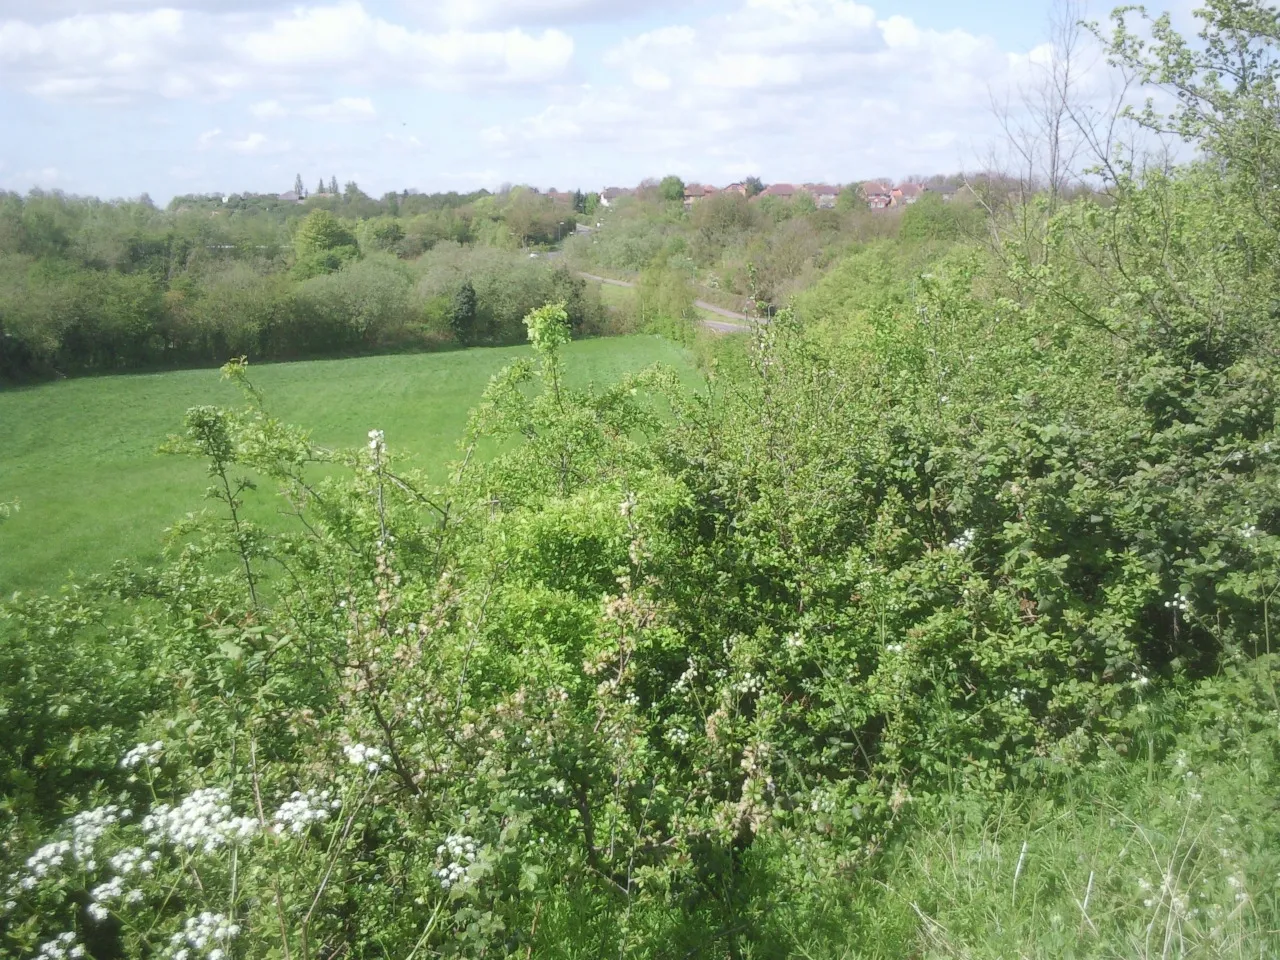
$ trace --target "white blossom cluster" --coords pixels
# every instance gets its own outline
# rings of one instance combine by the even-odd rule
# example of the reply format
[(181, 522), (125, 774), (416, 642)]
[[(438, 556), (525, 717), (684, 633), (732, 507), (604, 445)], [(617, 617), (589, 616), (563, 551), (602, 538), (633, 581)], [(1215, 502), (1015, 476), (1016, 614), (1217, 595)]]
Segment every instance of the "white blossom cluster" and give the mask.
[(381, 461), (385, 454), (385, 440), (383, 430), (374, 429), (369, 431), (368, 435), (369, 439), (369, 449), (374, 458), (375, 462), (368, 467), (369, 472), (376, 472)]
[(764, 687), (764, 678), (749, 672), (744, 675), (742, 679), (733, 684), (733, 689), (741, 694), (750, 694), (760, 692)]
[(109, 905), (119, 901), (131, 905), (140, 902), (144, 896), (140, 889), (125, 890), (123, 877), (117, 876), (90, 891), (91, 901), (86, 910), (93, 920), (101, 922), (108, 918), (110, 911)]
[(1175, 593), (1173, 599), (1165, 602), (1164, 606), (1179, 612), (1187, 612), (1190, 607), (1188, 597), (1181, 593)]
[(56, 841), (40, 847), (25, 863), (28, 873), (18, 884), (23, 891), (33, 889), (37, 883), (63, 864), (66, 857), (71, 851), (71, 843), (67, 841)]
[(1240, 531), (1241, 536), (1246, 539), (1251, 539), (1257, 536), (1258, 532), (1256, 525), (1250, 523), (1243, 525)]
[(149, 876), (155, 870), (155, 863), (159, 860), (161, 855), (159, 851), (152, 851), (148, 853), (141, 848), (136, 846), (127, 848), (112, 856), (109, 861), (113, 870), (121, 876), (128, 876), (136, 872)]
[(223, 915), (205, 911), (197, 917), (188, 918), (182, 931), (171, 936), (168, 957), (172, 960), (192, 960), (201, 956), (207, 960), (225, 960), (230, 942), (240, 934), (240, 927)]
[(77, 941), (77, 935), (73, 932), (65, 932), (60, 934), (56, 938), (41, 945), (37, 955), (37, 960), (75, 960), (85, 956), (85, 950)]
[(222, 788), (205, 788), (194, 792), (175, 807), (165, 804), (158, 805), (142, 822), (143, 831), (152, 839), (167, 840), (175, 846), (193, 850), (199, 848), (208, 854), (226, 844), (249, 839), (257, 833), (259, 826), (257, 819), (235, 816), (229, 802), (229, 792)]
[(893, 654), (900, 654), (904, 652), (906, 648), (904, 643), (890, 643), (885, 645), (885, 652)]
[(155, 767), (159, 766), (159, 760), (164, 748), (163, 741), (156, 741), (152, 743), (141, 743), (128, 751), (120, 762), (120, 766), (125, 769), (135, 769), (140, 766)]
[(975, 529), (969, 528), (955, 539), (949, 543), (948, 548), (961, 553), (966, 552), (973, 543), (975, 536)]
[(273, 815), (274, 831), (278, 834), (287, 831), (297, 835), (305, 832), (311, 824), (325, 821), (329, 818), (331, 810), (338, 810), (341, 806), (341, 801), (332, 797), (331, 791), (327, 789), (322, 791), (309, 790), (305, 792), (296, 791), (280, 807)]
[(682, 692), (688, 689), (691, 683), (698, 677), (699, 673), (698, 669), (692, 658), (689, 658), (687, 668), (677, 680), (673, 686), (673, 692)]
[(60, 840), (46, 844), (35, 851), (26, 861), (27, 875), (18, 882), (21, 890), (33, 890), (38, 883), (64, 864), (69, 856), (79, 863), (85, 870), (92, 871), (98, 867), (94, 859), (96, 845), (108, 827), (132, 815), (131, 810), (123, 810), (117, 805), (111, 804), (76, 814), (67, 822), (71, 832), (70, 840)]
[(357, 743), (345, 746), (344, 751), (351, 765), (362, 767), (371, 773), (377, 773), (385, 765), (391, 763), (392, 759), (390, 755), (376, 748)]
[(465, 880), (467, 868), (477, 859), (477, 846), (475, 840), (470, 836), (451, 834), (437, 849), (437, 855), (443, 858), (443, 865), (436, 870), (435, 874), (443, 889), (447, 890), (456, 884)]
[(74, 857), (89, 869), (93, 869), (92, 860), (97, 843), (107, 828), (123, 819), (127, 819), (133, 815), (131, 810), (123, 810), (114, 803), (75, 814), (69, 822), (72, 833), (72, 850)]

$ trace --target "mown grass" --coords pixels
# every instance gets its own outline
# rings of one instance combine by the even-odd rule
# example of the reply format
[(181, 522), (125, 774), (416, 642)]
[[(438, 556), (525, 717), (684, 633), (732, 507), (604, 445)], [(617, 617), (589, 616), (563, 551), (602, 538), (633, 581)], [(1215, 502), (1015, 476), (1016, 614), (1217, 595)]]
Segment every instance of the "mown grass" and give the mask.
[[(20, 511), (0, 526), (0, 593), (53, 589), (71, 574), (84, 575), (106, 570), (116, 560), (148, 562), (158, 557), (166, 526), (189, 511), (202, 508), (206, 483), (200, 463), (156, 453), (168, 435), (181, 431), (184, 411), (197, 404), (239, 404), (239, 394), (212, 369), (78, 379), (0, 392), (0, 501), (20, 500)], [(265, 365), (251, 369), (253, 381), (265, 392), (270, 410), (283, 419), (309, 428), (318, 442), (336, 447), (362, 445), (370, 428), (382, 428), (392, 449), (412, 455), (415, 466), (430, 468), (450, 461), (467, 419), (492, 374), (528, 351), (517, 347)], [(577, 342), (570, 347), (568, 369), (575, 384), (611, 382), (626, 373), (660, 361), (691, 373), (688, 355), (657, 337), (637, 336)]]

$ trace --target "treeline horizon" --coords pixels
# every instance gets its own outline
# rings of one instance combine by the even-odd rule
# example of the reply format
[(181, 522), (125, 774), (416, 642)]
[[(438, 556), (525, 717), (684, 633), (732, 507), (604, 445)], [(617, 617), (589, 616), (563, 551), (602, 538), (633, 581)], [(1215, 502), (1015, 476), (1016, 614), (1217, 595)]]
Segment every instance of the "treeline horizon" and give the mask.
[[(57, 193), (0, 194), (0, 382), (89, 373), (218, 364), (242, 355), (256, 361), (519, 341), (520, 318), (547, 300), (564, 300), (578, 335), (651, 329), (686, 340), (697, 296), (740, 309), (746, 302), (780, 306), (858, 245), (896, 236), (901, 223), (918, 242), (955, 237), (980, 226), (979, 207), (929, 199), (906, 211), (868, 211), (854, 191), (845, 191), (834, 209), (817, 209), (812, 197), (717, 195), (686, 209), (678, 179), (600, 208), (594, 195), (574, 194), (570, 204), (520, 186), (505, 193), (411, 195), (374, 200), (350, 182), (341, 193), (292, 203), (275, 196), (176, 198), (164, 211), (144, 201), (109, 202)], [(630, 276), (641, 281), (641, 306), (607, 310), (578, 271)], [(556, 263), (529, 254), (564, 242), (564, 259)], [(576, 230), (584, 216), (592, 226)]]

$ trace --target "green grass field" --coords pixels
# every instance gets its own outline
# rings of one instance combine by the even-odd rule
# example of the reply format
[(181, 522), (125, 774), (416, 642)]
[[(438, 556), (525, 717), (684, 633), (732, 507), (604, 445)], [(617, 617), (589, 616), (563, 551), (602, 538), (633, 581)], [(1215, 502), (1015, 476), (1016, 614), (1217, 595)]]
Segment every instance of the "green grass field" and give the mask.
[[(69, 576), (105, 571), (117, 558), (147, 563), (158, 556), (165, 528), (184, 513), (202, 508), (206, 481), (200, 463), (155, 453), (168, 434), (181, 432), (184, 410), (199, 404), (238, 405), (240, 395), (212, 369), (80, 379), (0, 392), (0, 501), (20, 500), (20, 511), (0, 526), (0, 593), (54, 589)], [(265, 392), (270, 410), (283, 419), (309, 428), (318, 442), (333, 446), (362, 446), (370, 429), (382, 428), (392, 449), (411, 454), (417, 466), (430, 467), (452, 460), (470, 409), (477, 403), (489, 378), (529, 348), (492, 348), (436, 354), (391, 356), (267, 365), (250, 369), (253, 381)], [(681, 349), (656, 337), (638, 336), (577, 342), (567, 352), (569, 375), (576, 384), (611, 381), (657, 361), (691, 372), (689, 359)]]

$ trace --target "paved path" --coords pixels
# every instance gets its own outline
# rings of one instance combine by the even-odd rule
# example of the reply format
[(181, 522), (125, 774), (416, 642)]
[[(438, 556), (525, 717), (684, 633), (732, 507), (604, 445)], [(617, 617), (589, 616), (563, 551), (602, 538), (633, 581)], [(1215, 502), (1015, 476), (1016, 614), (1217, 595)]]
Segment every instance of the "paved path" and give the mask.
[[(695, 300), (695, 305), (699, 308), (726, 318), (727, 321), (706, 319), (699, 321), (709, 329), (721, 333), (736, 333), (751, 332), (750, 319), (744, 314), (735, 312), (702, 300)], [(582, 277), (608, 285), (634, 289), (634, 282), (622, 281), (586, 273), (579, 273)]]

